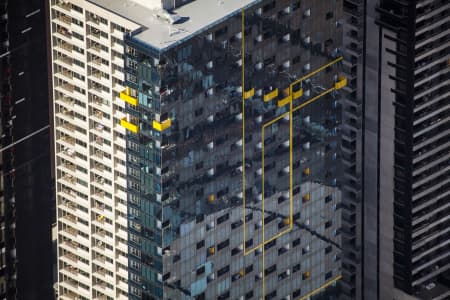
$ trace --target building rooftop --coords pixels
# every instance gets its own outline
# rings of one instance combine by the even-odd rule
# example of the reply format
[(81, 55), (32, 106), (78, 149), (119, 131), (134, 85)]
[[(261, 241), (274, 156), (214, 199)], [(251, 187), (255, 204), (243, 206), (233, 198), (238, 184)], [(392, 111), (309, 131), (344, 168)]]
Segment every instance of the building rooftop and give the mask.
[[(152, 47), (159, 51), (166, 50), (204, 31), (227, 18), (235, 14), (239, 13), (243, 6), (247, 7), (262, 1), (263, 0), (196, 0), (173, 10), (170, 12), (176, 16), (166, 17), (170, 14), (162, 10), (145, 7), (132, 0), (87, 0), (103, 8), (143, 26), (142, 30), (135, 34), (134, 38)], [(174, 19), (181, 18), (176, 24), (170, 24), (169, 19), (176, 20)]]

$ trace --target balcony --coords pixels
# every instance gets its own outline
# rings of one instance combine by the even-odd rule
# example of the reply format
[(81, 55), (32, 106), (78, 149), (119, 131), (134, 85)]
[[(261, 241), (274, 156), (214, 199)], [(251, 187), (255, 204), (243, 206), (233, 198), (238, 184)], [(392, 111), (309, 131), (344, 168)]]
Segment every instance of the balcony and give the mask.
[(101, 53), (102, 51), (101, 45), (97, 43), (92, 43), (91, 47), (88, 49), (91, 49), (98, 53)]
[(72, 274), (73, 275), (77, 276), (79, 272), (78, 268), (77, 268), (73, 266), (69, 266), (62, 269), (62, 270), (66, 271)]
[(56, 62), (62, 63), (70, 67), (73, 65), (73, 59), (68, 57), (68, 56), (63, 55), (59, 55), (56, 60)]
[(58, 20), (68, 25), (71, 25), (72, 24), (72, 20), (69, 16), (65, 15), (61, 15), (57, 17)]
[(277, 106), (280, 107), (282, 107), (288, 104), (292, 101), (292, 96), (290, 95), (282, 99), (277, 102)]
[(339, 76), (337, 81), (334, 86), (336, 90), (342, 89), (343, 87), (347, 86), (347, 78), (344, 76)]
[(75, 138), (69, 136), (63, 135), (65, 136), (61, 136), (60, 139), (62, 141), (67, 143), (71, 145), (75, 145)]
[[(67, 241), (63, 241), (62, 244), (76, 251), (77, 249), (78, 251), (78, 243), (74, 241), (70, 241), (66, 240)], [(74, 229), (70, 228), (68, 229), (72, 229), (72, 230)], [(76, 231), (75, 229), (74, 231)]]
[(267, 102), (277, 97), (278, 97), (278, 88), (275, 89), (266, 94), (264, 94), (263, 98), (264, 102)]
[(303, 96), (303, 90), (301, 87), (299, 90), (295, 91), (293, 91), (292, 97), (293, 95), (293, 100), (297, 99)]
[(77, 224), (77, 217), (76, 217), (72, 215), (68, 214), (69, 215), (66, 215), (60, 218), (61, 219), (66, 221), (67, 224), (68, 222), (70, 226), (74, 226), (74, 228)]
[(55, 4), (58, 7), (69, 12), (71, 11), (71, 4), (69, 2), (60, 0), (57, 0)]
[(69, 52), (72, 52), (73, 48), (73, 45), (70, 44), (66, 42), (62, 41), (58, 41), (57, 46)]
[(62, 257), (67, 259), (75, 263), (76, 263), (78, 262), (78, 258), (75, 254), (71, 253), (66, 253), (66, 254), (62, 256)]
[(130, 104), (131, 105), (136, 106), (138, 102), (136, 98), (131, 96), (130, 93), (130, 88), (127, 87), (124, 91), (120, 92), (120, 96), (119, 98), (124, 101)]
[(244, 92), (243, 94), (243, 98), (246, 99), (248, 99), (254, 96), (255, 90), (254, 88), (253, 88), (249, 90)]
[(64, 123), (59, 126), (61, 127), (69, 131), (69, 132), (74, 133), (75, 131), (75, 125), (68, 123)]
[(172, 123), (170, 118), (162, 122), (159, 122), (155, 120), (153, 120), (153, 128), (156, 130), (161, 132), (164, 131), (170, 127)]
[(66, 291), (60, 294), (61, 298), (62, 299), (75, 300), (79, 299), (79, 298), (78, 294), (75, 293), (71, 291)]
[(77, 195), (76, 192), (69, 188), (62, 188), (61, 192), (59, 193), (63, 194), (61, 196), (68, 198), (72, 200), (76, 200), (77, 198), (76, 199)]
[(55, 31), (58, 33), (65, 37), (65, 38), (70, 39), (72, 38), (72, 34), (66, 29), (62, 27), (57, 27), (59, 28)]
[(133, 124), (129, 122), (128, 122), (126, 118), (122, 118), (124, 119), (121, 119), (120, 124), (121, 126), (134, 133), (138, 133), (139, 130), (138, 125)]

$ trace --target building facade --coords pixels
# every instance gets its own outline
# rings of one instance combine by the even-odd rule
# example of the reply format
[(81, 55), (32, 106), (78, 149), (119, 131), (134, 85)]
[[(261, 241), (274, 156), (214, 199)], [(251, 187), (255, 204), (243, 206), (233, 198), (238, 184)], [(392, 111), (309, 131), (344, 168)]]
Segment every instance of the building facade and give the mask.
[(341, 100), (347, 80), (342, 74), (342, 1), (218, 1), (196, 0), (188, 3), (147, 1), (70, 0), (51, 2), (52, 53), (58, 235), (58, 291), (60, 299), (304, 299), (317, 296), (332, 297), (338, 295), (341, 276), (341, 222), (343, 171), (341, 164)]
[(54, 125), (56, 194), (57, 208), (57, 228), (58, 236), (57, 245), (58, 299), (127, 299), (128, 291), (127, 200), (125, 129), (119, 125), (121, 118), (125, 115), (123, 102), (115, 100), (124, 88), (123, 41), (124, 32), (138, 28), (136, 24), (98, 7), (87, 1), (50, 1), (50, 16)]
[(1, 224), (0, 235), (0, 299), (53, 299), (52, 282), (52, 254), (50, 228), (54, 215), (54, 205), (50, 165), (51, 157), (50, 153), (49, 104), (47, 85), (46, 43), (45, 10), (45, 1), (14, 1), (2, 0), (0, 4), (0, 127), (0, 220)]
[(350, 132), (354, 138), (344, 145), (358, 150), (346, 160), (357, 165), (356, 173), (363, 181), (354, 191), (355, 197), (353, 217), (347, 221), (343, 219), (344, 229), (352, 243), (353, 250), (343, 245), (348, 252), (344, 257), (344, 273), (343, 288), (348, 298), (365, 299), (445, 299), (449, 297), (449, 276), (448, 195), (449, 127), (448, 112), (450, 36), (449, 31), (449, 4), (445, 1), (343, 1), (346, 20), (344, 38), (346, 74), (349, 79), (348, 90), (351, 96), (347, 103), (357, 102), (354, 110), (351, 104), (346, 110), (352, 112), (343, 119), (360, 119), (362, 123), (354, 122)]

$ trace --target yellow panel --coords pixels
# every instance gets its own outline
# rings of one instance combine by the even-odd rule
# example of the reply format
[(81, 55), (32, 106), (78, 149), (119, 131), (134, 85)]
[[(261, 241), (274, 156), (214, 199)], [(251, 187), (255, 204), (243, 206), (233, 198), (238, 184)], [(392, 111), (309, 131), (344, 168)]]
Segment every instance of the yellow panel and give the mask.
[(153, 128), (161, 132), (167, 129), (171, 126), (171, 119), (169, 118), (162, 122), (161, 123), (155, 120), (153, 120)]
[(266, 103), (267, 102), (277, 97), (278, 95), (278, 88), (272, 91), (267, 94), (265, 94), (263, 99)]
[(292, 97), (290, 96), (288, 96), (278, 101), (277, 106), (280, 107), (284, 106), (290, 103), (292, 99)]
[(255, 92), (254, 88), (253, 88), (249, 90), (244, 92), (244, 99), (247, 99), (254, 96), (254, 92)]
[(122, 120), (121, 118), (120, 125), (123, 127), (131, 131), (132, 132), (137, 133), (138, 131), (138, 126), (127, 121), (126, 118), (123, 118)]
[(127, 93), (127, 90), (125, 90), (121, 92), (119, 97), (124, 101), (134, 106), (136, 106), (138, 102), (137, 99), (131, 96)]
[(300, 98), (302, 95), (303, 97), (303, 89), (301, 88), (297, 91), (293, 92), (293, 98), (294, 100)]
[(346, 86), (347, 84), (347, 78), (343, 76), (340, 76), (338, 82), (335, 83), (335, 89), (337, 90), (342, 88)]
[(215, 195), (214, 194), (210, 194), (208, 197), (208, 202), (213, 203), (214, 203), (215, 199)]
[(306, 279), (310, 277), (311, 275), (309, 271), (307, 271), (303, 273), (303, 279)]
[(304, 169), (303, 173), (305, 174), (303, 175), (309, 176), (311, 172), (310, 168), (305, 168), (307, 169)]
[(304, 195), (303, 198), (303, 199), (305, 202), (310, 200), (311, 196), (310, 197), (310, 193), (308, 193)]

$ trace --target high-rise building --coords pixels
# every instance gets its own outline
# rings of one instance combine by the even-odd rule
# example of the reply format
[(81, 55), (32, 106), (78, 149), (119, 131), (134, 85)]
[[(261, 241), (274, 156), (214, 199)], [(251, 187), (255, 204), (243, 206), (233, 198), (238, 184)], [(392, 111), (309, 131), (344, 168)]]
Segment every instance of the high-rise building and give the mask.
[(124, 115), (125, 104), (116, 98), (123, 89), (124, 74), (123, 47), (124, 33), (139, 29), (137, 24), (86, 1), (58, 1), (50, 1), (50, 16), (54, 125), (55, 162), (57, 221), (57, 264), (58, 298), (63, 299), (128, 299), (128, 248), (126, 158), (126, 130), (119, 124)]
[(0, 5), (0, 103), (1, 107), (0, 144), (0, 249), (0, 299), (53, 299), (52, 281), (52, 253), (50, 228), (54, 215), (54, 195), (53, 197), (50, 163), (51, 159), (50, 150), (49, 101), (47, 83), (47, 67), (46, 26), (45, 1), (15, 0), (1, 0)]
[(344, 66), (348, 79), (349, 103), (343, 123), (350, 123), (348, 134), (344, 134), (343, 152), (350, 152), (346, 160), (356, 168), (346, 177), (355, 177), (354, 202), (345, 196), (347, 206), (353, 205), (352, 218), (343, 218), (343, 243), (350, 241), (343, 257), (344, 291), (349, 298), (364, 299), (448, 299), (450, 295), (449, 209), (450, 131), (449, 111), (450, 7), (449, 1), (357, 1), (345, 0), (344, 5), (345, 16), (344, 45), (346, 54)]
[(304, 299), (314, 296), (332, 297), (338, 294), (341, 271), (341, 220), (342, 176), (340, 144), (341, 108), (340, 102), (347, 79), (341, 75), (342, 1), (262, 1), (250, 0), (238, 1), (50, 0), (51, 23), (58, 238), (58, 296), (62, 299)]

